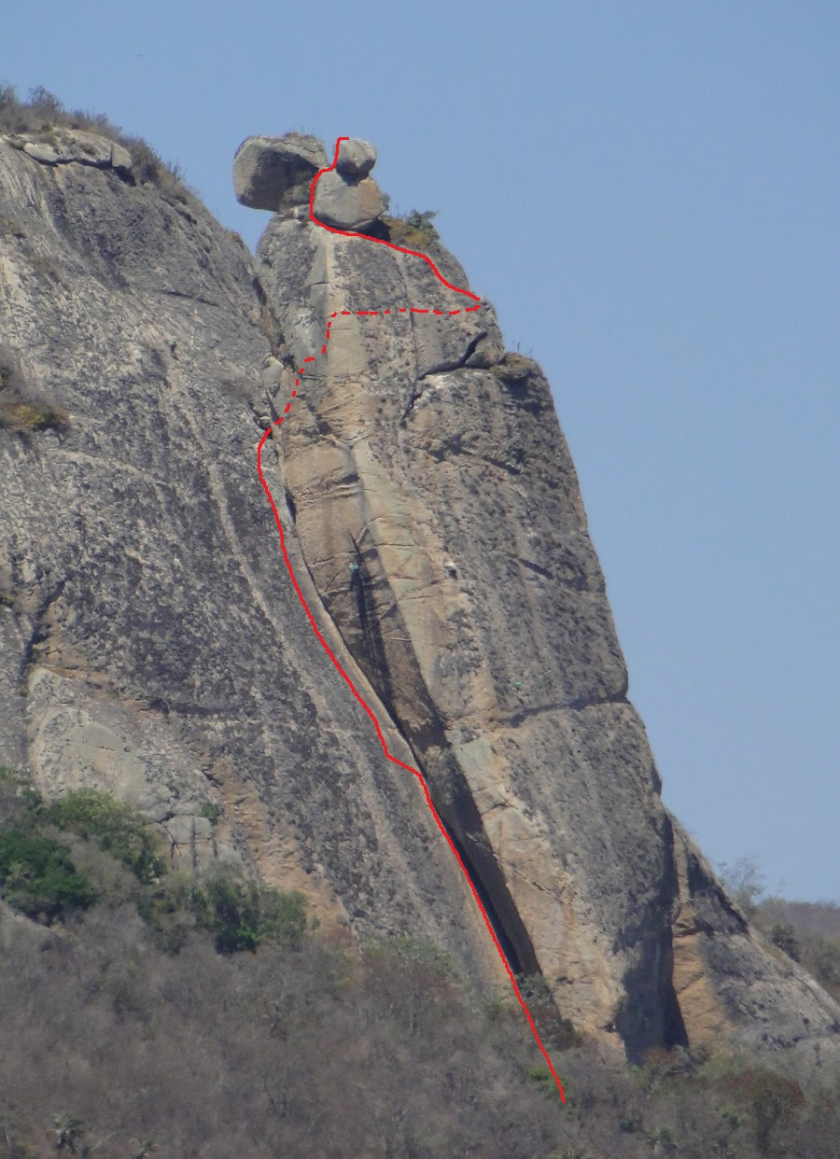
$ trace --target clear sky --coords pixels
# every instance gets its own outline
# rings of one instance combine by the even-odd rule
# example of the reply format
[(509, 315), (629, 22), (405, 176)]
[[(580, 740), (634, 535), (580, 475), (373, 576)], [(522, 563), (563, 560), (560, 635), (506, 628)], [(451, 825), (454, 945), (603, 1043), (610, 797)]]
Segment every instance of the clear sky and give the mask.
[(26, 90), (41, 83), (70, 106), (102, 112), (185, 169), (186, 177), (221, 221), (254, 245), (269, 216), (237, 206), (231, 184), (232, 154), (247, 134), (308, 130), (332, 145), (339, 134), (369, 138), (380, 151), (375, 175), (398, 209), (437, 209), (440, 234), (468, 271), (473, 287), (496, 304), (508, 346), (534, 355), (546, 369), (577, 467), (630, 675), (630, 694), (646, 722), (669, 804), (715, 863), (756, 853), (772, 888), (799, 899), (840, 899), (840, 779), (838, 767), (840, 640), (840, 147), (840, 5), (834, 0), (705, 0), (701, 5), (655, 0), (347, 2), (279, 2), (39, 0), (12, 5), (2, 21), (0, 79)]

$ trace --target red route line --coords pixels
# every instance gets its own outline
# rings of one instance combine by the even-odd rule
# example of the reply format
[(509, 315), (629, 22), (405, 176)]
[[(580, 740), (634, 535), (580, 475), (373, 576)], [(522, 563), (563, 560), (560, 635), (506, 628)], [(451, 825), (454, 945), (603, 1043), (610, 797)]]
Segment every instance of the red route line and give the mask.
[[(488, 931), (510, 980), (515, 996), (523, 1010), (539, 1049), (557, 1086), (561, 1100), (565, 1103), (564, 1090), (521, 993), (517, 981), (468, 872), (433, 803), (428, 786), (421, 772), (392, 755), (387, 746), (379, 721), (335, 656), (322, 634), (301, 590), (287, 551), (284, 532), (277, 506), (264, 476), (262, 465), (262, 450), (274, 426), (280, 427), (287, 416), (298, 391), (294, 389), (283, 413), (263, 434), (257, 448), (257, 470), (272, 510), (279, 534), (280, 546), (292, 584), (317, 638), (356, 699), (370, 718), (387, 759), (415, 776), (419, 782), (432, 815), (465, 877)], [(313, 179), (311, 186), (309, 212), (312, 222), (322, 228), (343, 236), (358, 237), (425, 260), (443, 285), (457, 293), (468, 297), (478, 304), (446, 312), (438, 309), (422, 309), (414, 307), (363, 311), (333, 311), (327, 323), (325, 341), (320, 350), (320, 356), (326, 355), (333, 321), (338, 316), (372, 316), (413, 313), (446, 317), (479, 310), (482, 306), (479, 297), (470, 291), (453, 285), (444, 278), (428, 255), (359, 233), (341, 230), (326, 225), (315, 217), (313, 206), (316, 186), (322, 175), (333, 170), (336, 166), (341, 142), (350, 138), (338, 137), (332, 165), (319, 171)], [(316, 356), (308, 356), (298, 373), (302, 376), (307, 373), (307, 364), (316, 362)], [(296, 389), (300, 384), (300, 377), (295, 379)]]

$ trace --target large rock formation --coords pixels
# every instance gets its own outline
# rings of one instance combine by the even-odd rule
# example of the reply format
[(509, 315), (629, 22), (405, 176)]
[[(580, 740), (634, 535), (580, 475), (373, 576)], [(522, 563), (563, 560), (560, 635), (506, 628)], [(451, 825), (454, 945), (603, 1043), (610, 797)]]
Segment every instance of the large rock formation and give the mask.
[[(837, 1032), (836, 1011), (799, 976), (797, 1001), (776, 960), (758, 944), (699, 853), (660, 803), (660, 782), (640, 719), (627, 699), (627, 676), (572, 464), (546, 382), (536, 363), (505, 353), (492, 307), (448, 288), (427, 261), (371, 239), (343, 237), (299, 217), (273, 219), (258, 246), (258, 272), (301, 375), (292, 414), (274, 445), (298, 540), (321, 605), (409, 743), (440, 811), (485, 896), (514, 968), (543, 974), (563, 1011), (590, 1031), (619, 1036), (634, 1056), (653, 1045), (720, 1041), (727, 1036), (806, 1043), (818, 1053), (823, 1035)], [(469, 287), (451, 260), (431, 241), (430, 248), (451, 286)], [(288, 376), (279, 373), (275, 398), (277, 414), (289, 395)]]
[[(449, 948), (487, 986), (501, 975), (467, 886), (452, 870), (451, 856), (408, 776), (384, 760), (370, 723), (311, 632), (278, 553), (276, 528), (256, 471), (256, 449), (267, 404), (261, 385), (262, 364), (272, 351), (263, 329), (268, 310), (247, 249), (194, 201), (148, 185), (131, 185), (115, 172), (76, 164), (48, 166), (0, 139), (0, 338), (16, 397), (30, 398), (34, 412), (59, 404), (67, 420), (38, 431), (6, 427), (0, 388), (0, 764), (27, 768), (49, 795), (82, 784), (109, 790), (144, 809), (161, 824), (179, 864), (201, 863), (215, 856), (237, 858), (281, 888), (304, 890), (323, 924), (428, 937)], [(386, 729), (390, 747), (409, 761), (412, 756), (393, 728)], [(207, 803), (224, 808), (221, 821), (209, 832)]]
[(235, 156), (233, 171), (234, 189), (238, 200), (247, 207), (275, 211), (308, 203), (310, 186), (315, 174), (328, 163), (322, 142), (310, 136), (289, 133), (285, 137), (249, 137), (240, 146)]
[[(0, 762), (28, 768), (48, 794), (82, 782), (110, 789), (147, 810), (170, 836), (173, 858), (193, 864), (237, 858), (280, 887), (304, 889), (323, 921), (363, 932), (402, 932), (435, 939), (485, 991), (504, 976), (468, 889), (411, 775), (386, 760), (371, 723), (315, 637), (282, 563), (273, 517), (257, 476), (255, 450), (264, 428), (293, 405), (262, 456), (298, 581), (328, 643), (378, 718), (391, 752), (423, 773), (515, 968), (543, 974), (561, 1009), (582, 1031), (638, 1056), (647, 1046), (709, 1042), (792, 1048), (804, 1066), (840, 1058), (840, 1012), (797, 966), (763, 946), (665, 808), (643, 726), (626, 697), (627, 677), (573, 469), (545, 380), (536, 364), (505, 352), (491, 306), (445, 287), (425, 260), (388, 248), (381, 208), (364, 222), (380, 239), (335, 235), (307, 218), (303, 173), (318, 168), (318, 142), (272, 176), (258, 144), (237, 160), (242, 198), (280, 208), (261, 241), (256, 269), (246, 249), (188, 196), (133, 183), (130, 168), (53, 162), (17, 139), (0, 149), (0, 544)], [(370, 153), (354, 144), (337, 179), (352, 191), (368, 180)], [(428, 251), (451, 286), (468, 287), (458, 263), (431, 239)], [(5, 379), (30, 407), (30, 421), (3, 421)], [(215, 828), (204, 815), (208, 801), (225, 809)]]

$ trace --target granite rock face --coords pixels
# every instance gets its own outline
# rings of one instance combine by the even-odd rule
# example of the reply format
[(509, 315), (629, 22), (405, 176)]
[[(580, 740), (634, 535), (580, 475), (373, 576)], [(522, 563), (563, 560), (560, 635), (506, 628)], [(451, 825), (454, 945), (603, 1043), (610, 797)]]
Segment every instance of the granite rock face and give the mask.
[[(472, 875), (490, 902), (494, 922), (514, 968), (544, 975), (564, 1015), (606, 1041), (620, 1041), (633, 1058), (651, 1046), (724, 1041), (792, 1043), (813, 1064), (840, 1048), (838, 1009), (799, 973), (783, 969), (752, 932), (660, 800), (660, 783), (642, 723), (627, 698), (627, 677), (599, 565), (588, 534), (578, 482), (545, 379), (536, 363), (505, 352), (493, 310), (441, 285), (427, 262), (367, 239), (336, 236), (308, 221), (273, 219), (258, 246), (259, 274), (297, 367), (304, 369), (292, 413), (274, 444), (298, 540), (322, 607), (406, 739)], [(433, 244), (429, 253), (450, 283), (468, 289), (450, 256)], [(279, 376), (275, 408), (280, 414), (290, 383)]]
[[(379, 720), (391, 753), (423, 773), (516, 969), (543, 974), (560, 1008), (585, 1033), (637, 1057), (650, 1045), (732, 1041), (816, 1067), (840, 1060), (840, 1011), (795, 964), (780, 960), (749, 927), (659, 798), (660, 783), (640, 719), (627, 699), (627, 677), (572, 464), (544, 376), (534, 362), (506, 353), (492, 308), (443, 287), (427, 263), (368, 238), (346, 238), (285, 212), (271, 219), (255, 263), (243, 245), (191, 199), (128, 181), (111, 165), (43, 160), (0, 138), (0, 410), (6, 377), (19, 397), (60, 407), (65, 423), (29, 430), (0, 429), (0, 763), (26, 768), (50, 796), (80, 784), (104, 788), (144, 809), (169, 839), (173, 862), (198, 867), (233, 859), (279, 887), (303, 889), (322, 923), (357, 934), (402, 933), (435, 940), (487, 994), (505, 977), (469, 891), (412, 775), (387, 761), (369, 720), (313, 633), (283, 565), (274, 520), (256, 472), (256, 445), (298, 389), (287, 419), (267, 443), (262, 460), (299, 583), (327, 642)], [(327, 160), (318, 142), (282, 184), (236, 178), (253, 202), (310, 196), (302, 187)], [(432, 242), (428, 252), (449, 282), (468, 287), (453, 256)], [(354, 173), (328, 175), (352, 190), (373, 179)]]
[[(263, 364), (272, 362), (268, 312), (248, 250), (199, 205), (83, 164), (44, 165), (0, 140), (0, 347), (14, 358), (15, 389), (59, 404), (68, 415), (66, 429), (20, 433), (0, 428), (0, 764), (28, 769), (49, 796), (82, 784), (105, 789), (146, 810), (167, 837), (176, 863), (204, 865), (214, 858), (235, 859), (280, 888), (304, 890), (323, 925), (357, 933), (391, 932), (429, 938), (447, 947), (486, 988), (501, 977), (467, 886), (452, 870), (451, 856), (409, 776), (386, 761), (367, 717), (318, 643), (289, 581), (278, 547), (277, 531), (255, 468), (261, 415), (271, 406), (262, 388)], [(409, 761), (408, 749), (392, 726), (385, 729), (390, 749)], [(373, 705), (377, 697), (359, 672), (355, 680)], [(332, 649), (354, 670), (339, 638), (332, 637)], [(222, 812), (215, 826), (206, 821), (208, 803)], [(279, 487), (279, 476), (268, 462), (268, 479)], [(300, 562), (292, 528), (289, 552)]]
[(104, 136), (86, 131), (61, 128), (55, 128), (46, 133), (28, 133), (14, 136), (14, 144), (30, 157), (43, 164), (55, 165), (74, 163), (89, 165), (99, 168), (113, 168), (124, 175), (130, 174), (132, 167), (132, 159), (128, 151), (121, 145)]

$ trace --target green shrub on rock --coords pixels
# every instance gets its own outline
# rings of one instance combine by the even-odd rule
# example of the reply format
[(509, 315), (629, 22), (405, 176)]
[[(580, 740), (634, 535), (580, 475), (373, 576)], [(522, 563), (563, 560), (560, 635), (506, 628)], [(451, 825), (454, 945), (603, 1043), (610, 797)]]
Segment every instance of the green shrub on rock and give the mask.
[(797, 962), (801, 960), (801, 953), (798, 940), (793, 926), (788, 923), (774, 923), (770, 932), (770, 938), (773, 944), (783, 951), (793, 960)]
[(46, 812), (46, 819), (60, 828), (97, 842), (101, 849), (128, 867), (141, 882), (148, 882), (165, 872), (166, 866), (159, 854), (160, 841), (144, 816), (130, 807), (106, 794), (93, 789), (82, 788), (71, 792), (51, 804)]
[(0, 829), (22, 828), (27, 829), (35, 825), (44, 808), (44, 800), (41, 794), (22, 773), (0, 764)]
[(306, 897), (298, 892), (287, 893), (246, 880), (231, 870), (211, 877), (192, 890), (191, 901), (198, 925), (215, 933), (217, 952), (228, 954), (243, 951), (255, 951), (262, 942), (268, 940), (290, 947), (299, 946), (306, 929)]
[(433, 223), (433, 218), (437, 215), (437, 211), (419, 211), (415, 209), (405, 216), (384, 216), (380, 219), (388, 228), (388, 238), (392, 243), (405, 248), (423, 251), (428, 246), (440, 242), (439, 234)]
[(0, 885), (6, 902), (30, 917), (49, 922), (62, 917), (69, 911), (88, 908), (96, 899), (96, 893), (90, 882), (76, 871), (66, 847), (53, 840), (22, 828), (15, 828), (0, 833)]

